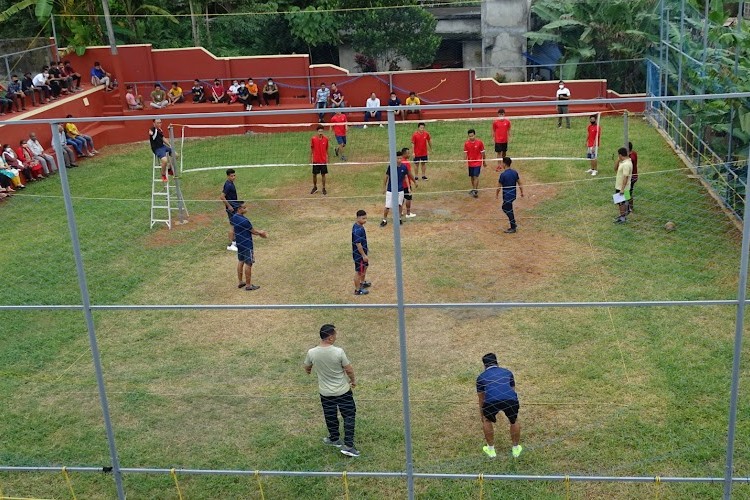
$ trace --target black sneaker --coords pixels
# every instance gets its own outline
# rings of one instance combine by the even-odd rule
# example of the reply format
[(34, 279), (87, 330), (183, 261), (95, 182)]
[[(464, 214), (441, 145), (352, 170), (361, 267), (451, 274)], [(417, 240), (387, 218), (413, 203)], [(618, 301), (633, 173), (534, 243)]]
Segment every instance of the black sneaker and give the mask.
[(504, 229), (504, 233), (509, 234), (513, 234), (517, 232), (516, 228), (510, 228), (505, 230)]
[(360, 286), (362, 287), (360, 288), (368, 288), (372, 285), (371, 282), (367, 281), (362, 281)]
[(350, 457), (358, 457), (360, 456), (360, 452), (355, 448), (353, 447), (345, 446), (340, 450), (342, 454), (343, 454)]
[(478, 198), (478, 192), (477, 190), (473, 190), (473, 196), (474, 198)]
[(400, 226), (401, 225), (403, 225), (403, 221), (401, 218), (399, 221)]
[(385, 227), (387, 224), (387, 220), (383, 219), (380, 224), (379, 226), (381, 227)]
[(354, 293), (354, 295), (365, 295), (369, 294), (369, 291), (365, 289), (361, 288), (359, 290), (355, 290)]
[(428, 177), (426, 176), (422, 176), (421, 179), (424, 180), (428, 180)]
[(339, 147), (337, 147), (339, 146), (335, 147), (334, 152), (336, 157), (340, 156), (339, 155)]
[(614, 221), (614, 223), (618, 224), (622, 224), (627, 222), (627, 219), (624, 217), (617, 217)]
[(316, 188), (318, 187), (313, 187), (311, 191), (310, 190), (310, 194), (312, 194), (316, 193), (318, 189)]

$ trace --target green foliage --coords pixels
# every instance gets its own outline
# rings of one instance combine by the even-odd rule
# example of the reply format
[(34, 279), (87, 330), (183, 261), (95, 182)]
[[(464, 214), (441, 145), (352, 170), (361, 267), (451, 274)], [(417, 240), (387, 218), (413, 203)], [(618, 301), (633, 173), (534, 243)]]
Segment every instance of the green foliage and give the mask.
[[(380, 69), (387, 68), (402, 57), (410, 60), (415, 67), (424, 66), (431, 63), (440, 44), (440, 39), (435, 33), (437, 21), (430, 13), (417, 5), (398, 9), (382, 9), (352, 12), (348, 16), (347, 26), (354, 50), (377, 60)], [(380, 6), (387, 2), (374, 2)]]
[(297, 6), (291, 7), (291, 14), (286, 15), (290, 30), (292, 36), (309, 46), (314, 47), (325, 44), (339, 44), (339, 34), (341, 27), (341, 16), (327, 11), (336, 7), (338, 3), (336, 0), (322, 0), (317, 7), (312, 5), (302, 9)]
[(531, 11), (543, 24), (540, 29), (526, 34), (530, 47), (550, 41), (559, 45), (563, 53), (561, 73), (560, 77), (565, 79), (584, 78), (607, 78), (618, 83), (618, 91), (633, 92), (642, 89), (645, 76), (641, 67), (626, 63), (615, 63), (607, 65), (604, 70), (601, 65), (583, 65), (578, 63), (597, 60), (602, 61), (643, 58), (656, 42), (659, 31), (655, 0), (615, 0), (604, 2), (593, 0), (535, 0), (532, 4)]

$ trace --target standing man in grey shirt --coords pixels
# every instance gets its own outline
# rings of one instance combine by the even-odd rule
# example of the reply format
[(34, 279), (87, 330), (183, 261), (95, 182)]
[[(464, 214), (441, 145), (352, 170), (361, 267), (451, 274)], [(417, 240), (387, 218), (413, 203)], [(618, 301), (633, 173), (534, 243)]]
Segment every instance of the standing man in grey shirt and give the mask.
[[(334, 324), (324, 324), (320, 330), (320, 345), (308, 350), (304, 363), (305, 373), (310, 374), (314, 365), (318, 379), (320, 396), (324, 417), (330, 436), (323, 438), (324, 443), (339, 448), (342, 454), (352, 457), (357, 457), (361, 454), (354, 446), (355, 423), (356, 407), (353, 397), (352, 390), (356, 385), (354, 370), (343, 349), (334, 346), (337, 334)], [(338, 412), (340, 412), (344, 422), (344, 439), (343, 444), (340, 439)]]

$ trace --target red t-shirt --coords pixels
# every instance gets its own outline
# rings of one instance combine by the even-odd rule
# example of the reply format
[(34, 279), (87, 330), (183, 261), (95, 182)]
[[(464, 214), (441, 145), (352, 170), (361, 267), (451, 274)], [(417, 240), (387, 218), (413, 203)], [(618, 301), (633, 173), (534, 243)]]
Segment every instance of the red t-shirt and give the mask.
[(344, 125), (347, 121), (346, 115), (342, 114), (334, 114), (330, 121), (337, 124), (333, 126), (333, 131), (335, 136), (340, 136), (338, 137), (346, 136), (346, 126)]
[(638, 165), (638, 156), (636, 151), (631, 151), (629, 155), (630, 158), (633, 166), (632, 171), (632, 180), (636, 180), (638, 176), (637, 163)]
[[(410, 184), (410, 180), (408, 175), (404, 176), (403, 185), (404, 189), (405, 189), (409, 188)], [(411, 173), (411, 165), (409, 161), (407, 160), (402, 160), (401, 164), (406, 167), (408, 173)]]
[(483, 162), (483, 158), (482, 156), (485, 150), (484, 145), (481, 140), (475, 139), (474, 141), (468, 140), (465, 142), (464, 151), (466, 155), (467, 159), (467, 167), (478, 167), (482, 166)]
[(312, 164), (328, 164), (328, 149), (329, 143), (328, 139), (325, 135), (321, 136), (316, 135), (311, 138)]
[(425, 131), (421, 132), (416, 130), (412, 136), (412, 140), (414, 155), (415, 157), (419, 157), (428, 156), (427, 144), (431, 139), (429, 132)]
[(587, 129), (587, 147), (594, 147), (600, 145), (601, 127), (597, 124), (590, 124)]
[(502, 119), (498, 119), (494, 121), (492, 126), (494, 134), (494, 139), (495, 143), (508, 143), (508, 134), (511, 129), (511, 122), (504, 118)]

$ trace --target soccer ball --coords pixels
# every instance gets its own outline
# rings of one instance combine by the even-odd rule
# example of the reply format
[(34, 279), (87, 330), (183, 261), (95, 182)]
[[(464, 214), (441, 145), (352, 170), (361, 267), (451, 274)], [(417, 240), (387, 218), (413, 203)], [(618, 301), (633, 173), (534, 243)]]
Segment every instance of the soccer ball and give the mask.
[(676, 225), (673, 221), (669, 221), (665, 224), (664, 228), (667, 232), (671, 232), (675, 230), (676, 229)]

